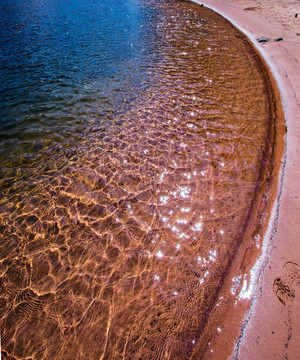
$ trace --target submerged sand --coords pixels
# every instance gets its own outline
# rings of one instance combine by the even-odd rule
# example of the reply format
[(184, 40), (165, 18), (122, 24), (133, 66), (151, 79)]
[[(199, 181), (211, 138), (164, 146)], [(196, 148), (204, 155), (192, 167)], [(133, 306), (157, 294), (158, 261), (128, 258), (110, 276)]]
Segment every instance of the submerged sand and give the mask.
[[(299, 214), (300, 208), (300, 184), (299, 180), (300, 162), (300, 143), (299, 139), (300, 133), (299, 117), (300, 103), (300, 5), (299, 1), (245, 0), (234, 0), (222, 1), (208, 0), (203, 2), (196, 1), (222, 14), (247, 35), (267, 62), (277, 83), (281, 96), (287, 128), (285, 147), (279, 179), (277, 198), (273, 207), (272, 217), (269, 221), (269, 229), (265, 237), (265, 251), (262, 255), (256, 277), (256, 286), (252, 295), (252, 301), (250, 310), (240, 325), (239, 334), (236, 338), (235, 346), (231, 355), (231, 359), (285, 359), (294, 360), (299, 359), (300, 315), (300, 246), (299, 238), (300, 228)], [(266, 36), (270, 41), (263, 43), (256, 42), (258, 37)], [(282, 41), (275, 41), (279, 37)]]
[[(5, 276), (14, 280), (18, 287), (9, 287), (9, 299), (15, 298), (19, 304), (6, 320), (7, 331), (2, 338), (2, 347), (24, 359), (36, 352), (36, 358), (72, 358), (84, 356), (91, 358), (133, 358), (141, 354), (141, 358), (189, 358), (193, 347), (192, 359), (225, 359), (232, 349), (232, 334), (237, 337), (231, 357), (237, 359), (296, 359), (299, 328), (299, 250), (297, 246), (297, 216), (298, 202), (297, 171), (299, 167), (297, 138), (299, 131), (296, 126), (299, 109), (299, 80), (297, 61), (299, 53), (298, 16), (290, 15), (289, 5), (278, 14), (273, 2), (208, 2), (204, 2), (226, 16), (252, 39), (272, 70), (281, 92), (288, 130), (284, 155), (276, 159), (283, 164), (278, 179), (278, 192), (271, 190), (264, 202), (276, 195), (261, 257), (251, 279), (258, 286), (241, 289), (246, 279), (237, 279), (241, 297), (227, 314), (221, 313), (220, 301), (215, 301), (223, 282), (216, 284), (216, 273), (207, 272), (207, 261), (215, 262), (216, 250), (211, 250), (211, 243), (207, 244), (208, 260), (203, 261), (204, 246), (198, 242), (180, 244), (172, 233), (180, 227), (184, 230), (192, 225), (195, 232), (202, 228), (202, 223), (182, 218), (182, 212), (190, 212), (189, 204), (174, 213), (176, 191), (171, 190), (175, 179), (182, 181), (179, 194), (188, 202), (185, 169), (180, 173), (165, 169), (171, 147), (161, 146), (163, 155), (157, 154), (152, 164), (154, 170), (163, 165), (163, 172), (155, 178), (148, 168), (143, 167), (145, 144), (151, 155), (161, 132), (159, 126), (166, 126), (159, 117), (156, 122), (149, 116), (153, 112), (138, 103), (131, 114), (132, 122), (141, 117), (150, 118), (147, 127), (147, 139), (139, 137), (145, 129), (132, 128), (136, 134), (130, 134), (125, 127), (122, 134), (117, 128), (116, 133), (124, 139), (132, 139), (127, 154), (125, 145), (114, 143), (112, 138), (105, 138), (100, 154), (98, 138), (88, 137), (89, 149), (82, 158), (81, 164), (75, 155), (73, 165), (63, 166), (51, 176), (45, 177), (35, 191), (30, 193), (31, 201), (17, 208), (29, 213), (18, 217), (18, 224), (29, 223), (29, 229), (20, 226), (20, 233), (27, 242), (25, 249), (27, 254), (35, 252), (30, 261), (15, 256), (3, 265), (10, 267)], [(266, 218), (254, 216), (261, 213), (259, 205), (267, 187), (264, 183), (255, 194), (247, 224), (247, 235), (253, 235), (254, 221), (259, 228)], [(250, 109), (259, 112), (270, 98), (270, 107), (277, 105), (272, 92), (268, 98), (260, 96), (256, 87), (247, 81), (254, 80), (253, 75), (244, 81), (234, 80), (247, 86), (244, 97), (253, 99), (253, 91), (258, 98)], [(210, 202), (214, 199), (209, 187), (200, 203), (208, 205), (197, 218), (206, 220), (206, 214), (217, 214)], [(236, 214), (219, 226), (214, 237), (218, 246), (222, 245), (220, 238), (230, 233), (225, 229), (238, 220)], [(247, 274), (246, 264), (255, 256), (241, 242), (241, 253), (245, 251), (242, 263), (240, 270)], [(146, 176), (151, 178), (150, 186), (155, 186), (162, 204), (153, 203), (152, 190), (145, 187)], [(164, 236), (158, 239), (158, 233), (164, 226), (159, 217), (151, 217), (156, 207), (164, 222), (168, 220)], [(59, 217), (58, 225), (43, 217), (47, 215), (48, 208)], [(180, 343), (176, 334), (184, 327), (188, 336)], [(266, 36), (272, 40), (264, 44), (257, 44), (256, 37)], [(268, 90), (272, 90), (264, 66), (260, 69), (265, 79)], [(268, 185), (269, 173), (265, 168), (260, 179)], [(197, 330), (205, 327), (205, 331), (194, 347)], [(247, 162), (245, 175), (249, 176), (249, 160), (235, 154), (239, 160)], [(204, 294), (202, 287), (206, 277), (209, 284), (215, 283), (215, 288), (210, 285)], [(265, 144), (258, 132), (251, 129), (250, 134)], [(114, 171), (119, 167), (128, 171), (124, 177)], [(208, 289), (212, 294), (214, 308), (206, 305), (210, 300)], [(192, 263), (190, 254), (196, 254), (196, 249), (201, 254)], [(218, 327), (223, 314), (228, 325)], [(32, 229), (39, 229), (42, 236), (35, 238)], [(241, 316), (250, 305), (250, 311), (241, 323)], [(140, 328), (135, 325), (136, 314), (140, 314)], [(238, 33), (235, 41), (243, 42), (245, 38)], [(175, 322), (167, 319), (168, 313), (174, 314)], [(190, 153), (185, 153), (182, 161), (191, 159)], [(169, 187), (160, 187), (162, 182), (168, 179)], [(58, 287), (53, 278), (53, 273), (58, 273)], [(199, 59), (193, 50), (195, 64), (199, 66)], [(234, 196), (241, 200), (234, 183)], [(206, 343), (210, 338), (216, 352)], [(49, 206), (49, 199), (57, 201), (53, 207)], [(14, 339), (13, 327), (18, 327), (18, 333)], [(171, 197), (170, 210), (164, 205)], [(95, 165), (100, 156), (106, 161)], [(130, 240), (133, 244), (133, 252), (128, 249)], [(220, 177), (214, 177), (214, 182), (220, 184)], [(255, 150), (249, 147), (248, 152), (252, 156)], [(197, 202), (194, 211), (201, 211)], [(171, 272), (168, 267), (171, 263), (175, 264)], [(44, 208), (38, 210), (37, 204), (43, 204)], [(204, 239), (209, 240), (207, 233), (203, 232)], [(127, 270), (132, 275), (123, 278)], [(170, 350), (175, 343), (176, 353)], [(283, 41), (272, 41), (281, 36)], [(144, 209), (139, 206), (140, 202), (145, 203)], [(183, 250), (189, 255), (184, 259)], [(168, 333), (168, 339), (160, 334)], [(187, 350), (183, 354), (183, 342)], [(272, 153), (271, 143), (267, 148)], [(123, 187), (128, 192), (121, 194)], [(224, 266), (224, 257), (219, 261)], [(211, 329), (216, 330), (213, 338)], [(39, 310), (42, 316), (35, 316)], [(221, 216), (225, 211), (220, 207)]]
[[(155, 71), (147, 82), (147, 90), (130, 103), (130, 108), (120, 105), (107, 132), (95, 130), (78, 138), (77, 147), (62, 148), (55, 157), (51, 151), (34, 166), (20, 167), (16, 180), (8, 165), (6, 171), (5, 194), (1, 201), (1, 237), (7, 239), (1, 253), (5, 258), (1, 267), (3, 289), (1, 323), (3, 357), (7, 358), (58, 359), (200, 359), (221, 359), (232, 350), (231, 330), (237, 326), (222, 326), (228, 315), (244, 314), (243, 300), (239, 302), (238, 309), (232, 306), (239, 292), (244, 299), (248, 291), (243, 291), (250, 260), (255, 257), (262, 241), (259, 237), (264, 210), (268, 205), (264, 195), (272, 181), (274, 154), (277, 126), (281, 119), (278, 115), (278, 96), (271, 86), (270, 77), (258, 54), (241, 33), (219, 15), (197, 5), (178, 2), (174, 7), (162, 4), (163, 21), (158, 24), (163, 39), (172, 39), (169, 47), (155, 45), (164, 61), (155, 64)], [(212, 339), (221, 341), (220, 354), (208, 344)], [(223, 344), (226, 332), (229, 336), (225, 352)], [(241, 318), (235, 318), (233, 323), (238, 324)]]

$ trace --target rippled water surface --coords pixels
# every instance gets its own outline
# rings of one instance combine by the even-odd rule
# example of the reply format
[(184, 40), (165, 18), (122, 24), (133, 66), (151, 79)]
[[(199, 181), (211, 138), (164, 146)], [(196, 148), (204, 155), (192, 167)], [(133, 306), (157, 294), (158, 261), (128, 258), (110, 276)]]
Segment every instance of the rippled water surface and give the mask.
[(1, 0), (0, 5), (0, 168), (0, 318), (3, 359), (187, 359), (194, 356), (194, 348), (209, 324), (209, 316), (213, 307), (223, 304), (218, 294), (246, 227), (255, 192), (262, 178), (262, 166), (267, 164), (266, 151), (268, 142), (270, 121), (269, 93), (256, 56), (241, 34), (218, 16), (204, 8), (188, 2), (128, 0), (45, 1)]

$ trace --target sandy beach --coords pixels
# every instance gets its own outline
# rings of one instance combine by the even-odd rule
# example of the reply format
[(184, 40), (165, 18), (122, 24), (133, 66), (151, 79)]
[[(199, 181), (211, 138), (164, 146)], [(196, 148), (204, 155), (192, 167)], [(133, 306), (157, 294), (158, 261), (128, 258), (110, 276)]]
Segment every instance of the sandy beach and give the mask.
[(299, 359), (300, 341), (300, 219), (299, 143), (300, 129), (300, 1), (252, 0), (134, 1), (74, 1), (67, 4), (13, 0), (0, 3), (0, 74), (3, 79), (0, 102), (0, 303), (1, 359), (63, 360), (98, 359), (244, 360)]
[[(277, 199), (274, 204), (268, 231), (265, 238), (266, 249), (261, 260), (259, 270), (256, 276), (256, 287), (252, 294), (253, 299), (248, 313), (240, 325), (239, 335), (236, 339), (234, 349), (231, 355), (230, 359), (285, 359), (294, 360), (299, 359), (300, 343), (300, 246), (299, 238), (300, 228), (299, 214), (300, 210), (300, 183), (299, 179), (300, 165), (300, 119), (299, 115), (300, 105), (300, 1), (244, 0), (230, 0), (224, 1), (208, 0), (206, 1), (195, 1), (214, 10), (229, 20), (243, 32), (247, 35), (269, 66), (279, 89), (283, 106), (287, 129), (285, 140), (285, 151), (282, 159), (281, 174), (278, 180), (278, 188)], [(266, 42), (258, 42), (257, 38), (265, 37), (270, 40)]]

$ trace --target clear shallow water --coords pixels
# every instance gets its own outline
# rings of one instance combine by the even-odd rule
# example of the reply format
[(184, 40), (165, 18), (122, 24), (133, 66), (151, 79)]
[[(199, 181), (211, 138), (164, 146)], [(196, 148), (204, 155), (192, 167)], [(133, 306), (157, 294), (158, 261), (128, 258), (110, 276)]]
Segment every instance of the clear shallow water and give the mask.
[[(240, 34), (215, 14), (194, 4), (174, 1), (74, 1), (2, 2), (0, 6), (1, 85), (0, 94), (0, 192), (0, 266), (1, 284), (0, 307), (3, 358), (65, 359), (186, 359), (193, 356), (193, 349), (210, 323), (210, 312), (216, 306), (223, 306), (218, 294), (245, 230), (257, 188), (264, 177), (262, 167), (268, 167), (270, 112), (268, 88), (256, 56)], [(234, 297), (241, 284), (235, 282), (231, 290)]]

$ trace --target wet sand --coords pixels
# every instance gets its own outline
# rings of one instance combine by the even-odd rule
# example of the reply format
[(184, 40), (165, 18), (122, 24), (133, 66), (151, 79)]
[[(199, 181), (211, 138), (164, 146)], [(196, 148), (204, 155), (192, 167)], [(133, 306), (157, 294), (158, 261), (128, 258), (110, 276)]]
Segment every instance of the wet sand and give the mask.
[[(244, 0), (235, 0), (223, 1), (207, 0), (199, 3), (213, 9), (227, 18), (250, 38), (269, 66), (280, 90), (287, 129), (285, 148), (277, 192), (277, 199), (274, 204), (268, 230), (265, 236), (265, 249), (260, 260), (257, 275), (256, 286), (252, 296), (252, 301), (250, 310), (241, 323), (232, 354), (230, 359), (284, 359), (295, 360), (299, 358), (300, 314), (300, 247), (299, 239), (300, 223), (298, 215), (300, 208), (300, 184), (299, 180), (300, 162), (300, 144), (299, 140), (300, 132), (299, 120), (300, 96), (300, 73), (299, 69), (300, 51), (300, 5), (298, 1)], [(271, 40), (264, 43), (258, 43), (256, 39), (263, 36)], [(277, 38), (282, 38), (282, 41), (273, 41)]]

